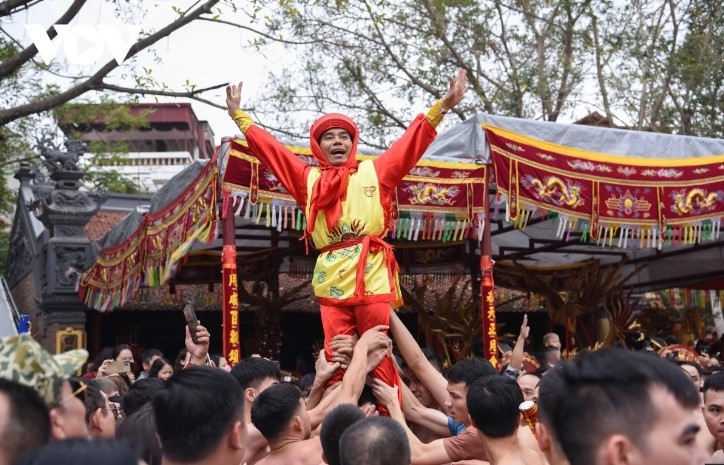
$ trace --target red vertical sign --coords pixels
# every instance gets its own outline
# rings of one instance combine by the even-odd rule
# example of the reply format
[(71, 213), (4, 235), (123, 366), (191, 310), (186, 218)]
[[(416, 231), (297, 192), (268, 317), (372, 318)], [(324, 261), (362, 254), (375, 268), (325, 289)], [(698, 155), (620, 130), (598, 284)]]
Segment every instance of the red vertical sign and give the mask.
[(239, 319), (238, 276), (237, 271), (235, 237), (235, 222), (233, 201), (227, 197), (230, 193), (224, 192), (223, 212), (222, 217), (223, 229), (222, 271), (223, 289), (222, 293), (223, 301), (222, 309), (223, 315), (223, 355), (231, 366), (237, 365), (241, 357)]

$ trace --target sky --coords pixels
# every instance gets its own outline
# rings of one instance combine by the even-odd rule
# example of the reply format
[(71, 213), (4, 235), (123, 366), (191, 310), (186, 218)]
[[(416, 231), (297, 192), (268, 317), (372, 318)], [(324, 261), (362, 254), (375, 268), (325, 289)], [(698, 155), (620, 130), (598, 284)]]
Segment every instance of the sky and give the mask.
[[(154, 48), (161, 61), (155, 62), (151, 53), (141, 51), (136, 62), (126, 62), (108, 78), (107, 82), (130, 87), (134, 85), (133, 81), (122, 78), (121, 74), (132, 66), (152, 69), (151, 75), (175, 90), (181, 90), (187, 80), (200, 88), (223, 83), (245, 81), (241, 104), (255, 95), (263, 84), (265, 72), (273, 66), (281, 66), (286, 58), (283, 50), (263, 55), (247, 45), (249, 34), (233, 27), (205, 22), (195, 21), (155, 44)], [(26, 46), (33, 41), (25, 25), (41, 25), (47, 29), (68, 7), (70, 0), (44, 0), (37, 7), (32, 7), (24, 14), (13, 16), (13, 24), (5, 25), (5, 29)], [(136, 0), (138, 5), (146, 5), (148, 13), (137, 12), (129, 23), (146, 28), (158, 28), (166, 24), (174, 17), (173, 6), (190, 7), (194, 2), (166, 0), (146, 1)], [(209, 121), (217, 144), (223, 136), (236, 134), (238, 130), (225, 111), (196, 101), (158, 97), (158, 101), (190, 101), (198, 119)], [(90, 0), (82, 9), (77, 19), (72, 25), (122, 25), (121, 21), (114, 16), (114, 5), (108, 0)], [(205, 98), (224, 105), (226, 91), (222, 88), (204, 94)], [(241, 15), (228, 11), (222, 18), (231, 21), (243, 21)], [(84, 70), (89, 71), (91, 67), (81, 69), (70, 64), (69, 75)], [(113, 56), (107, 50), (98, 61), (104, 63)], [(58, 57), (65, 52), (64, 43), (59, 43)], [(155, 102), (155, 97), (140, 97), (145, 102)], [(121, 34), (129, 32), (125, 27), (117, 29)]]

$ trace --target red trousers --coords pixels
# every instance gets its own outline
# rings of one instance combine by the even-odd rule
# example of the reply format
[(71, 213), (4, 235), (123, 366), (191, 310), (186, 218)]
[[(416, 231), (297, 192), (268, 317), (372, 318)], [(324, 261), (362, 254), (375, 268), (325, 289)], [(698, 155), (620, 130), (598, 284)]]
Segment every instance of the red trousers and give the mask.
[[(325, 353), (327, 360), (331, 360), (332, 355), (328, 345), (334, 336), (341, 334), (352, 335), (356, 332), (360, 336), (369, 329), (378, 325), (384, 325), (389, 326), (389, 322), (391, 307), (390, 303), (373, 303), (360, 305), (343, 307), (320, 305), (320, 309), (325, 339)], [(401, 400), (402, 393), (401, 388), (401, 380), (390, 355), (386, 355), (379, 364), (371, 373), (373, 377), (382, 380), (388, 385), (398, 387), (398, 400)], [(327, 384), (329, 385), (341, 381), (344, 371), (340, 369)], [(388, 415), (387, 409), (380, 405), (378, 409), (382, 415)]]

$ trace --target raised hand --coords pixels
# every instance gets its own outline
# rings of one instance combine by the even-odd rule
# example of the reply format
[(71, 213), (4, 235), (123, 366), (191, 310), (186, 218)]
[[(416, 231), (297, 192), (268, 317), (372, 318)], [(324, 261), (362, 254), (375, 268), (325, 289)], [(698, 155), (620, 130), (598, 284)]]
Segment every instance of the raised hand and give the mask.
[(398, 393), (398, 386), (393, 387), (388, 385), (384, 382), (378, 379), (373, 379), (371, 384), (372, 390), (379, 403), (389, 409), (393, 404), (399, 402)]
[(442, 101), (445, 108), (450, 109), (456, 106), (462, 99), (467, 89), (467, 79), (466, 70), (459, 68), (456, 77), (451, 76), (449, 79), (449, 88)]
[(243, 86), (243, 82), (239, 82), (238, 86), (230, 84), (226, 88), (226, 102), (228, 114), (232, 117), (236, 110), (240, 109), (241, 91)]
[(354, 346), (359, 338), (355, 335), (345, 335), (341, 334), (333, 337), (329, 345), (330, 350), (332, 353), (332, 361), (340, 363), (342, 369), (347, 369), (352, 360)]
[(530, 329), (528, 325), (528, 319), (527, 314), (524, 314), (523, 322), (522, 322), (519, 334), (519, 337), (525, 340), (529, 337)]
[(388, 350), (390, 346), (391, 342), (385, 332), (390, 328), (385, 325), (378, 325), (369, 329), (363, 334), (358, 342), (364, 342), (367, 347), (369, 353), (381, 349)]
[(320, 379), (329, 380), (332, 376), (340, 367), (340, 363), (332, 361), (332, 362), (327, 361), (324, 350), (321, 350), (319, 354), (318, 358), (315, 364), (315, 371), (316, 377), (319, 377)]
[(197, 324), (196, 333), (197, 342), (195, 344), (191, 336), (188, 326), (185, 327), (185, 345), (190, 356), (190, 362), (196, 365), (205, 364), (209, 350), (210, 334), (206, 328), (200, 324)]

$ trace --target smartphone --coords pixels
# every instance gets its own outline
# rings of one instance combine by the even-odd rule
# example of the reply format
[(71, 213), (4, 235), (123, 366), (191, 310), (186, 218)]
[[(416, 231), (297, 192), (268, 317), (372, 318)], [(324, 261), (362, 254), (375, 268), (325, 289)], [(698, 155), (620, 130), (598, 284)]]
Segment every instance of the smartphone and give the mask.
[(196, 345), (198, 342), (196, 332), (198, 324), (198, 320), (195, 313), (192, 302), (188, 300), (185, 305), (183, 310), (187, 326), (188, 326), (192, 340)]
[(29, 333), (30, 329), (30, 317), (29, 315), (22, 314), (20, 317), (18, 324), (18, 334), (22, 334)]
[(107, 372), (110, 374), (118, 374), (129, 373), (131, 370), (131, 362), (127, 360), (120, 360), (111, 362), (106, 365)]

